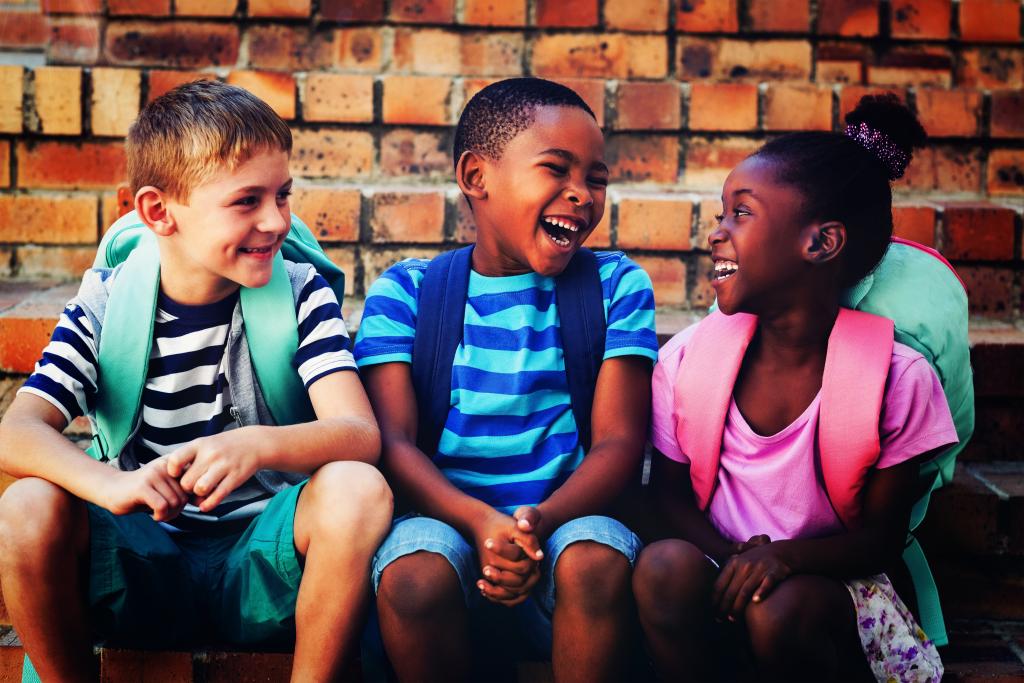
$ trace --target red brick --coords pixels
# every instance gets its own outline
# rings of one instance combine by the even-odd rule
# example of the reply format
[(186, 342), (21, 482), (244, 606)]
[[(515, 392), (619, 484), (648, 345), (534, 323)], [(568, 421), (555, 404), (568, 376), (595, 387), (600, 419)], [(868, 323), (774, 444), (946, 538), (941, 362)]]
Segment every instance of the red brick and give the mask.
[(40, 4), (43, 12), (49, 14), (100, 14), (103, 10), (103, 5), (102, 0), (41, 0)]
[(291, 198), (291, 210), (309, 226), (318, 240), (322, 242), (355, 242), (359, 240), (359, 235), (361, 208), (361, 192), (357, 189), (341, 189), (317, 187), (296, 187)]
[(399, 177), (433, 178), (439, 180), (447, 180), (451, 174), (453, 165), (450, 136), (446, 133), (427, 131), (417, 131), (401, 128), (393, 128), (384, 133), (381, 140), (380, 164), (382, 174), (386, 176)]
[(24, 82), (24, 68), (19, 65), (0, 65), (0, 133), (21, 133), (23, 128), (23, 104)]
[(164, 683), (189, 683), (192, 679), (192, 655), (187, 652), (150, 652), (138, 650), (120, 650), (109, 648), (103, 648), (100, 653), (100, 683), (113, 683), (132, 680), (136, 681), (159, 680)]
[(535, 15), (535, 23), (542, 27), (592, 27), (597, 25), (599, 20), (598, 0), (536, 0)]
[(993, 89), (1019, 89), (1024, 87), (1024, 51), (992, 47), (966, 49), (961, 52), (958, 65), (957, 81), (960, 86)]
[(527, 15), (527, 0), (465, 0), (462, 18), (462, 23), (473, 25), (498, 26), (525, 26)]
[(748, 8), (748, 14), (750, 18), (750, 26), (753, 31), (770, 32), (786, 32), (807, 33), (810, 25), (810, 0), (750, 0)]
[(605, 210), (600, 221), (590, 234), (585, 241), (586, 246), (592, 249), (597, 248), (609, 248), (612, 246), (611, 237), (611, 222), (612, 212), (610, 204), (606, 202)]
[(462, 39), (459, 33), (445, 29), (406, 27), (395, 28), (392, 55), (392, 70), (396, 71), (432, 75), (457, 75), (461, 70)]
[(757, 126), (758, 104), (758, 86), (754, 84), (740, 83), (704, 83), (698, 82), (691, 85), (688, 124), (690, 130), (741, 131), (754, 130)]
[(947, 90), (928, 88), (923, 88), (916, 91), (916, 105), (919, 119), (930, 137), (973, 137), (978, 134), (982, 103), (981, 92), (966, 90)]
[(331, 21), (352, 22), (358, 22), (362, 21), (371, 22), (381, 21), (384, 17), (384, 0), (320, 0), (320, 14), (322, 19)]
[(115, 192), (105, 192), (101, 198), (100, 222), (101, 234), (105, 234), (110, 225), (123, 215), (134, 209), (134, 197), (126, 183), (119, 186)]
[(0, 23), (0, 47), (7, 48), (40, 48), (46, 45), (48, 32), (47, 18), (37, 12), (8, 11), (4, 14), (3, 19)]
[(226, 17), (235, 15), (238, 5), (238, 0), (175, 0), (174, 11), (176, 15), (181, 16)]
[(637, 182), (648, 181), (667, 184), (676, 182), (678, 174), (679, 142), (677, 136), (663, 135), (648, 135), (620, 134), (609, 137), (607, 142), (605, 159), (611, 170), (612, 181)]
[(394, 21), (405, 23), (422, 23), (445, 24), (451, 23), (454, 18), (454, 0), (392, 0), (389, 18)]
[(308, 27), (274, 24), (249, 27), (246, 32), (246, 39), (249, 65), (255, 68), (288, 71), (308, 71), (322, 69), (332, 66), (337, 58), (339, 48), (330, 32), (313, 32)]
[(718, 224), (717, 216), (721, 214), (723, 210), (721, 199), (718, 197), (705, 197), (700, 200), (698, 210), (698, 217), (696, 234), (693, 240), (693, 248), (707, 251), (711, 248), (708, 241), (711, 233), (717, 228)]
[(959, 4), (959, 23), (961, 39), (966, 41), (1001, 42), (1020, 43), (1020, 17), (1021, 5), (1018, 0), (961, 0)]
[(180, 71), (150, 70), (148, 74), (148, 80), (147, 103), (153, 100), (180, 85), (198, 80), (216, 80), (216, 75), (208, 72), (190, 71)]
[(567, 77), (648, 78), (657, 79), (667, 75), (668, 54), (665, 36), (616, 34), (552, 34), (539, 36), (533, 46), (531, 63), (533, 75), (545, 77)]
[(41, 244), (95, 243), (97, 238), (97, 199), (92, 196), (59, 196), (5, 195), (0, 197), (0, 241), (7, 242), (27, 242)]
[(816, 130), (827, 131), (832, 129), (832, 92), (830, 88), (807, 84), (783, 83), (781, 84), (769, 84), (764, 96), (764, 129), (772, 131), (797, 130)]
[(387, 75), (383, 80), (382, 119), (385, 124), (451, 125), (452, 121), (451, 109), (452, 79), (444, 77)]
[(686, 266), (679, 257), (643, 256), (638, 255), (633, 257), (637, 264), (646, 271), (652, 281), (656, 306), (682, 306), (687, 302), (686, 291)]
[(681, 90), (676, 82), (624, 82), (619, 83), (616, 101), (617, 114), (615, 128), (621, 130), (677, 130), (681, 124)]
[(367, 27), (365, 28), (347, 28), (334, 31), (333, 42), (337, 46), (334, 55), (334, 65), (348, 71), (378, 73), (382, 67), (382, 53), (383, 37), (380, 28)]
[(988, 163), (988, 171), (987, 186), (989, 194), (1024, 196), (1024, 150), (1014, 149), (995, 149), (990, 152)]
[(5, 140), (0, 143), (0, 188), (5, 188), (10, 186), (11, 182), (10, 170), (11, 148), (11, 143)]
[[(0, 369), (9, 372), (27, 374), (32, 372), (35, 362), (39, 359), (42, 350), (48, 342), (56, 322), (56, 318), (18, 317), (0, 315)], [(11, 648), (3, 647), (0, 651), (6, 651)]]
[(671, 250), (676, 251), (689, 250), (691, 245), (690, 235), (693, 215), (692, 202), (673, 195), (621, 197), (618, 202), (617, 243), (618, 248), (635, 249)]
[(319, 121), (369, 123), (373, 121), (373, 76), (365, 75), (311, 72), (306, 78), (305, 95), (303, 101), (303, 118), (307, 121)]
[(992, 137), (1001, 138), (1019, 138), (1024, 137), (1024, 92), (1018, 91), (1003, 91), (991, 93), (991, 128), (990, 133)]
[(683, 185), (688, 188), (720, 191), (725, 179), (733, 168), (761, 146), (758, 141), (741, 138), (726, 138), (715, 140), (692, 137), (687, 142), (683, 180)]
[(58, 189), (105, 189), (115, 186), (127, 177), (124, 147), (120, 142), (83, 142), (77, 143), (49, 141), (34, 143), (18, 142), (16, 153), (18, 166), (18, 183), (19, 187)]
[(91, 127), (93, 135), (102, 136), (126, 136), (129, 127), (139, 112), (141, 89), (141, 71), (130, 69), (94, 68), (91, 73)]
[[(706, 32), (729, 32), (734, 33), (738, 31), (738, 13), (737, 0), (686, 0), (678, 3), (676, 18), (676, 27), (678, 31), (699, 33)], [(626, 3), (630, 0), (620, 0)]]
[(819, 59), (816, 64), (816, 82), (823, 84), (858, 84), (864, 82), (864, 70), (865, 66), (862, 62), (854, 60), (823, 60)]
[(944, 254), (951, 259), (976, 260), (1009, 260), (1014, 258), (1014, 237), (1016, 213), (1011, 209), (988, 203), (945, 204), (943, 212)]
[(100, 22), (98, 18), (77, 17), (73, 18), (55, 18), (50, 20), (49, 25), (50, 36), (46, 46), (47, 63), (64, 63), (93, 64), (99, 61), (100, 43)]
[(122, 15), (145, 16), (166, 16), (170, 14), (170, 0), (107, 0), (107, 10), (108, 14), (113, 16)]
[(500, 78), (467, 78), (462, 81), (463, 85), (462, 102), (465, 104), (485, 87), (503, 79)]
[(373, 137), (370, 132), (358, 131), (326, 130), (322, 131), (308, 130), (293, 130), (293, 148), (290, 167), (293, 175), (304, 177), (317, 177), (346, 178), (367, 176), (372, 172), (375, 153)]
[[(365, 293), (360, 291), (360, 283), (356, 278), (356, 249), (350, 244), (336, 247), (325, 246), (324, 251), (327, 257), (341, 269), (346, 275), (346, 285), (345, 298), (342, 303), (342, 313), (345, 321), (352, 321), (352, 312), (351, 300), (354, 295)], [(359, 678), (343, 679), (355, 683)], [(350, 323), (348, 327), (355, 337), (354, 332)]]
[(294, 119), (296, 114), (295, 102), (296, 94), (296, 83), (293, 75), (285, 73), (250, 71), (233, 71), (228, 75), (227, 82), (247, 90), (266, 102), (282, 118), (288, 120)]
[(252, 17), (306, 18), (310, 16), (312, 5), (311, 0), (248, 0), (248, 15)]
[[(281, 681), (288, 680), (292, 669), (292, 655), (275, 653), (222, 652), (208, 654), (206, 664), (206, 683), (238, 683), (262, 681)], [(339, 679), (345, 680), (341, 675)]]
[(950, 35), (952, 4), (952, 0), (893, 0), (891, 4), (891, 36), (898, 38), (935, 39), (948, 39)]
[(235, 64), (238, 60), (239, 48), (238, 26), (230, 24), (199, 22), (175, 21), (161, 23), (139, 22), (111, 22), (107, 25), (105, 41), (105, 56), (112, 64), (169, 66), (189, 68)]
[(408, 191), (378, 192), (372, 196), (373, 213), (370, 222), (373, 243), (418, 242), (443, 242), (444, 232), (445, 198), (443, 192), (435, 190), (410, 190)]
[(455, 226), (454, 241), (460, 244), (464, 244), (475, 243), (477, 236), (477, 229), (468, 202), (463, 194), (460, 191), (452, 200), (455, 206)]
[(933, 191), (948, 193), (981, 192), (982, 168), (982, 151), (976, 148), (938, 145), (915, 150), (914, 156), (904, 178), (894, 184), (894, 188), (928, 192)]
[(518, 76), (523, 74), (523, 57), (525, 50), (525, 40), (521, 33), (487, 32), (462, 34), (460, 47), (461, 59), (460, 75), (469, 76)]
[(948, 50), (943, 47), (920, 46), (891, 50), (882, 56), (879, 63), (868, 65), (868, 82), (873, 85), (892, 86), (921, 86), (930, 85), (948, 88), (952, 86), (953, 60)]
[(906, 102), (906, 94), (904, 90), (893, 88), (870, 87), (854, 86), (847, 86), (842, 88), (840, 95), (839, 108), (840, 106), (839, 115), (840, 127), (844, 126), (844, 117), (855, 108), (863, 97), (870, 95), (878, 95), (890, 93), (898, 96), (901, 101)]
[(818, 33), (826, 35), (855, 36), (869, 37), (878, 35), (879, 29), (879, 4), (873, 0), (819, 0), (818, 13)]
[(605, 0), (604, 7), (604, 19), (606, 27), (612, 30), (639, 31), (664, 31), (668, 28), (669, 0)]
[(811, 44), (805, 41), (793, 40), (770, 40), (750, 41), (683, 36), (678, 39), (678, 77), (682, 80), (712, 79), (717, 80), (741, 80), (753, 82), (787, 80), (809, 81), (811, 73)]
[(894, 235), (931, 247), (935, 247), (936, 215), (936, 208), (929, 206), (893, 206)]
[(82, 70), (76, 67), (40, 67), (34, 70), (35, 90), (35, 111), (39, 119), (41, 132), (46, 135), (79, 135), (82, 129), (81, 102)]
[(958, 265), (957, 271), (966, 286), (968, 292), (969, 310), (971, 314), (996, 318), (1012, 318), (1014, 313), (1013, 269), (974, 265)]
[(555, 81), (571, 89), (578, 94), (593, 111), (599, 126), (603, 128), (605, 124), (604, 114), (606, 93), (604, 80), (598, 79), (554, 78)]

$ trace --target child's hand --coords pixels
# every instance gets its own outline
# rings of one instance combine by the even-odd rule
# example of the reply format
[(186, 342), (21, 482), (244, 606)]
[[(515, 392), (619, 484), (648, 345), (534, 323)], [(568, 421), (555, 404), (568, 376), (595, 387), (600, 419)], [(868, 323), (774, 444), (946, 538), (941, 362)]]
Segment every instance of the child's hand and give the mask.
[(202, 512), (210, 512), (232, 491), (249, 479), (259, 468), (259, 450), (261, 444), (253, 427), (243, 427), (215, 435), (196, 439), (182, 446), (167, 456), (166, 470), (169, 475), (180, 480), (181, 489), (194, 496), (194, 503)]
[(769, 536), (765, 534), (760, 534), (751, 537), (748, 541), (737, 543), (734, 546), (734, 554), (741, 554), (751, 549), (765, 545), (771, 542), (771, 540)]
[(521, 506), (514, 511), (513, 517), (516, 521), (516, 525), (519, 530), (526, 533), (535, 536), (540, 540), (540, 533), (542, 521), (542, 515), (538, 508), (531, 506)]
[(176, 479), (167, 473), (166, 456), (153, 460), (136, 470), (119, 472), (112, 478), (104, 497), (104, 507), (114, 514), (121, 515), (148, 510), (155, 521), (167, 521), (177, 516), (188, 502), (188, 496)]
[(712, 602), (721, 617), (731, 620), (741, 617), (749, 602), (759, 602), (765, 598), (772, 589), (791, 574), (791, 568), (779, 557), (774, 544), (766, 543), (730, 557), (722, 569), (713, 589)]
[(510, 606), (524, 601), (539, 577), (539, 561), (544, 557), (536, 537), (519, 528), (518, 521), (506, 515), (496, 512), (478, 525), (474, 531), (474, 540), (477, 550), (483, 576), (476, 584), (483, 595), (491, 601)]

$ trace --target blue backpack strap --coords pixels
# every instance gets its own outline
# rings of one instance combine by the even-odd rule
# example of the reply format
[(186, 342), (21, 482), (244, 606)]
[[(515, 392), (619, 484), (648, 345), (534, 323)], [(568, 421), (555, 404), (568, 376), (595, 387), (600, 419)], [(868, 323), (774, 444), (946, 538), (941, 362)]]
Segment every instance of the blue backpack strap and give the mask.
[(463, 336), (465, 308), (471, 264), (472, 246), (444, 253), (431, 260), (420, 285), (411, 369), (418, 407), (417, 446), (431, 458), (436, 452), (450, 406), (451, 376), (454, 357)]
[(603, 291), (596, 257), (590, 249), (581, 248), (574, 256), (562, 274), (556, 278), (556, 297), (560, 321), (560, 331), (572, 408), (584, 453), (589, 452), (591, 444), (591, 421), (593, 401), (597, 378), (604, 355), (607, 324), (603, 304)]

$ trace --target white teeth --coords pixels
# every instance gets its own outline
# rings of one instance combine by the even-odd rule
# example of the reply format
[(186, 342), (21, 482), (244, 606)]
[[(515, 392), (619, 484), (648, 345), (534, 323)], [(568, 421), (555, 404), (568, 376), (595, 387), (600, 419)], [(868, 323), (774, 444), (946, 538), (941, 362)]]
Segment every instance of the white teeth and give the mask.
[(578, 232), (578, 227), (573, 223), (552, 217), (544, 217), (543, 220), (552, 225), (574, 232)]
[(561, 247), (568, 247), (571, 243), (569, 239), (561, 236), (557, 237), (546, 232), (547, 235), (553, 242)]
[(714, 267), (715, 279), (724, 279), (733, 275), (738, 269), (738, 264), (732, 261), (726, 261), (716, 261)]

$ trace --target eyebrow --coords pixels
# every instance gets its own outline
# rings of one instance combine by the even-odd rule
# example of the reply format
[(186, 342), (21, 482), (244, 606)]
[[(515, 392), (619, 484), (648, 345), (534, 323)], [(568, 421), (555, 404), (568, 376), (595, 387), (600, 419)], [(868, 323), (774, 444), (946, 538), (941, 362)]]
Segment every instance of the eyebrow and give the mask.
[[(571, 152), (560, 148), (551, 148), (541, 152), (540, 155), (549, 154), (560, 157), (569, 162), (575, 162), (579, 159)], [(607, 165), (602, 162), (598, 161), (593, 164), (599, 171), (609, 172)]]
[[(265, 191), (266, 187), (261, 185), (251, 185), (234, 190), (232, 194), (256, 193)], [(278, 188), (278, 192), (282, 189), (290, 187), (294, 183), (294, 178), (290, 178)]]

